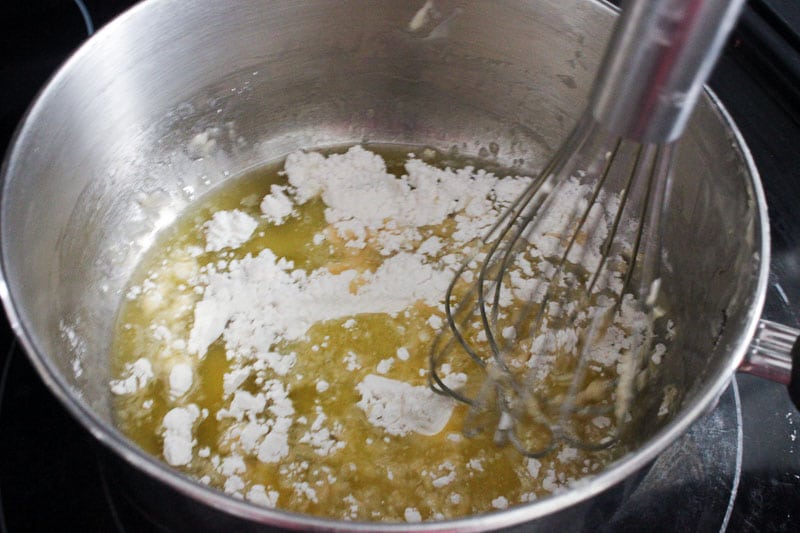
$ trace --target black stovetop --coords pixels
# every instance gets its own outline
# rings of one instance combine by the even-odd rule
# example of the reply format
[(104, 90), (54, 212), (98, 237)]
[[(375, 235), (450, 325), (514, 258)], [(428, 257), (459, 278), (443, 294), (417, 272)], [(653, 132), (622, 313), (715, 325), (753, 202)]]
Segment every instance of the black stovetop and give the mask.
[[(660, 459), (659, 470), (642, 484), (659, 483), (657, 496), (635, 494), (617, 522), (620, 528), (666, 531), (800, 531), (800, 414), (790, 403), (783, 387), (749, 376), (738, 375), (715, 412), (697, 424), (687, 436)], [(160, 528), (123, 496), (106, 473), (108, 457), (90, 434), (77, 424), (51, 395), (16, 344), (4, 316), (0, 312), (0, 531), (151, 531)], [(742, 131), (761, 174), (770, 211), (773, 255), (765, 318), (800, 327), (800, 41), (800, 3), (795, 0), (751, 0), (748, 7), (710, 83)], [(135, 2), (127, 0), (6, 0), (0, 10), (0, 149), (5, 150), (17, 123), (40, 87), (94, 27), (100, 27)], [(701, 468), (689, 469), (687, 461), (695, 461)], [(651, 517), (645, 523), (637, 518), (644, 513)]]

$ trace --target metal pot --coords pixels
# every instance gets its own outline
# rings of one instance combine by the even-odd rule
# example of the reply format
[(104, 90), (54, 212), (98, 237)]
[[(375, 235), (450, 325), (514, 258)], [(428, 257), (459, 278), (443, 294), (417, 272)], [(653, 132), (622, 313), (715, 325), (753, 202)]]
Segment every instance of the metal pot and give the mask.
[[(701, 99), (679, 150), (671, 209), (667, 218), (664, 244), (668, 260), (662, 286), (676, 304), (671, 311), (679, 333), (660, 379), (680, 389), (679, 408), (669, 421), (642, 421), (639, 448), (598, 475), (564, 493), (523, 506), (454, 521), (412, 525), (336, 522), (256, 507), (198, 484), (142, 452), (113, 426), (109, 388), (109, 348), (116, 312), (131, 272), (156, 235), (200, 194), (253, 166), (277, 159), (295, 149), (364, 142), (416, 144), (488, 158), (524, 173), (534, 173), (570, 129), (583, 105), (614, 19), (614, 8), (595, 0), (380, 2), (355, 1), (290, 3), (243, 0), (234, 5), (208, 1), (150, 0), (135, 7), (98, 33), (67, 62), (44, 89), (20, 126), (4, 164), (0, 229), (2, 237), (2, 299), (15, 330), (44, 381), (70, 410), (97, 438), (157, 486), (188, 496), (198, 517), (215, 508), (233, 524), (269, 524), (289, 528), (469, 530), (505, 527), (537, 519), (543, 526), (639, 471), (713, 405), (738, 367), (759, 371), (789, 381), (788, 351), (797, 333), (787, 328), (749, 347), (755, 333), (779, 331), (758, 320), (765, 295), (769, 261), (767, 212), (756, 169), (733, 123), (709, 90)], [(781, 364), (764, 366), (762, 354), (775, 355)]]

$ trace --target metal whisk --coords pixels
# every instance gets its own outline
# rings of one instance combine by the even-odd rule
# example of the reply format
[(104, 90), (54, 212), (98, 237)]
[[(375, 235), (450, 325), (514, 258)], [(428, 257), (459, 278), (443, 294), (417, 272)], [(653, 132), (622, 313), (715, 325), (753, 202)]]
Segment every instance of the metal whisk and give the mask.
[[(652, 351), (660, 279), (662, 214), (669, 192), (672, 154), (703, 85), (742, 6), (744, 0), (634, 0), (625, 5), (593, 87), (590, 102), (570, 136), (521, 196), (508, 208), (458, 271), (446, 293), (447, 328), (435, 339), (430, 358), (430, 387), (471, 406), (463, 429), (468, 436), (491, 430), (497, 443), (510, 441), (521, 453), (533, 457), (545, 455), (562, 442), (587, 450), (606, 449), (618, 441), (620, 428), (630, 417), (630, 408)], [(615, 375), (599, 364), (611, 349), (619, 352)], [(468, 376), (466, 385), (447, 378), (449, 373), (464, 371)]]

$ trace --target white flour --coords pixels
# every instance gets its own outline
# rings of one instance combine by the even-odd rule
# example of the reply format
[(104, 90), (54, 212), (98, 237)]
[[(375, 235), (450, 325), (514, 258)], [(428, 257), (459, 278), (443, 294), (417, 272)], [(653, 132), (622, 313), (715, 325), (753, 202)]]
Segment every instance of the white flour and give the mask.
[(248, 240), (257, 226), (257, 221), (253, 219), (244, 212), (237, 210), (231, 211), (220, 211), (214, 214), (212, 218), (206, 225), (206, 251), (217, 251), (227, 248), (236, 248)]
[(176, 466), (189, 464), (192, 459), (192, 451), (196, 441), (193, 436), (193, 425), (200, 415), (200, 410), (196, 405), (192, 404), (185, 408), (179, 407), (174, 408), (167, 413), (163, 419), (164, 437), (164, 456), (168, 464)]
[[(356, 335), (359, 317), (380, 316), (400, 319), (420, 304), (440, 311), (446, 289), (464, 257), (464, 248), (483, 236), (496, 218), (529, 185), (529, 178), (495, 176), (472, 168), (440, 170), (415, 157), (407, 160), (402, 178), (388, 173), (383, 158), (358, 146), (341, 155), (295, 152), (285, 162), (286, 185), (273, 185), (266, 196), (249, 204), (258, 207), (261, 215), (235, 209), (218, 211), (202, 226), (204, 249), (190, 247), (169, 275), (181, 278), (190, 289), (176, 309), (187, 316), (188, 331), (157, 325), (151, 334), (167, 352), (127, 364), (120, 379), (110, 382), (114, 394), (134, 394), (158, 378), (167, 383), (171, 408), (161, 422), (163, 457), (172, 466), (196, 465), (199, 460), (207, 461), (226, 492), (270, 508), (285, 500), (319, 503), (325, 484), (347, 477), (347, 472), (328, 471), (292, 457), (292, 447), (300, 443), (324, 459), (356, 444), (342, 439), (347, 430), (333, 414), (317, 404), (300, 416), (292, 395), (294, 385), (305, 378), (295, 372), (300, 355), (287, 346), (308, 340), (312, 327), (341, 320), (341, 328)], [(413, 368), (414, 376), (427, 377), (427, 365), (408, 344), (381, 355), (349, 351), (331, 364), (362, 377), (355, 387), (357, 409), (344, 417), (361, 416), (384, 436), (365, 439), (368, 447), (409, 436), (437, 437), (450, 421), (456, 401), (432, 392), (427, 384), (411, 383), (389, 377), (405, 368)], [(319, 197), (325, 205), (324, 218), (329, 227), (311, 238), (314, 246), (340, 245), (355, 252), (377, 250), (381, 263), (304, 269), (266, 247), (254, 254), (227, 255), (253, 239), (261, 223), (281, 226), (300, 216), (300, 207)], [(208, 414), (193, 402), (201, 378), (198, 368), (216, 342), (223, 344), (228, 366), (221, 381), (222, 407), (209, 415), (226, 428), (213, 447), (201, 447), (196, 454), (197, 428)], [(539, 270), (554, 267), (542, 258), (557, 250), (572, 211), (586, 191), (572, 179), (559, 194), (563, 200), (528, 239)], [(459, 466), (447, 461), (423, 473), (434, 489), (459, 488), (459, 476), (484, 474), (484, 458), (472, 457)], [(577, 353), (578, 337), (570, 328), (546, 333), (533, 340), (532, 351)], [(153, 278), (129, 290), (128, 299), (140, 299), (146, 309), (168, 309), (161, 280)], [(276, 486), (249, 481), (254, 462), (279, 468), (283, 479), (292, 479), (289, 492), (279, 492)], [(619, 348), (631, 344), (622, 331), (613, 328), (593, 360), (608, 366), (617, 361)], [(542, 299), (541, 288), (527, 278), (535, 275), (533, 263), (524, 263), (512, 278), (514, 294)], [(591, 265), (600, 261), (596, 250), (606, 234), (602, 230), (586, 237), (586, 247), (578, 246), (570, 257)], [(484, 510), (499, 509), (538, 497), (531, 491), (511, 501), (505, 495), (492, 495)], [(427, 317), (420, 339), (427, 342), (446, 324), (437, 313)], [(340, 393), (337, 380), (317, 378), (310, 388), (318, 396)], [(411, 505), (398, 513), (410, 523), (441, 515)], [(444, 382), (454, 389), (464, 386), (468, 378), (445, 365)], [(538, 478), (543, 465), (538, 460), (528, 459), (518, 474)], [(555, 491), (572, 479), (548, 470), (546, 485)], [(361, 517), (361, 504), (351, 493), (347, 498), (349, 518)], [(564, 462), (577, 460), (574, 449), (564, 447), (557, 457)], [(535, 359), (543, 378), (553, 362), (544, 356)], [(452, 235), (449, 241), (431, 233), (449, 223)], [(454, 447), (464, 442), (458, 433), (450, 433), (445, 440)], [(462, 495), (450, 491), (448, 505), (462, 506)], [(313, 353), (325, 354), (327, 338), (310, 347)], [(200, 265), (194, 258), (214, 252), (217, 258)], [(518, 333), (508, 326), (501, 335), (510, 340)], [(590, 219), (610, 216), (598, 208), (592, 211)], [(511, 302), (511, 290), (503, 290), (502, 302)], [(659, 349), (653, 360), (659, 362), (664, 350)], [(611, 421), (597, 419), (598, 429)], [(382, 474), (393, 480), (394, 469)], [(354, 464), (342, 468), (359, 471)]]
[[(354, 240), (361, 244), (368, 231), (383, 230), (377, 239), (390, 247), (398, 233), (406, 230), (408, 236), (415, 237), (419, 227), (440, 225), (449, 215), (464, 212), (457, 216), (456, 243), (465, 243), (482, 235), (502, 209), (511, 203), (524, 189), (528, 182), (526, 179), (509, 177), (500, 179), (483, 171), (469, 167), (455, 170), (440, 170), (417, 159), (411, 159), (406, 164), (407, 175), (400, 178), (388, 173), (382, 157), (355, 146), (345, 154), (327, 157), (316, 153), (294, 153), (287, 158), (285, 169), (289, 182), (295, 189), (294, 200), (301, 205), (319, 194), (327, 207), (324, 217), (338, 230), (341, 237)], [(430, 251), (423, 248), (419, 255), (428, 256)]]
[(286, 187), (276, 185), (272, 185), (270, 194), (266, 195), (263, 199), (260, 205), (260, 209), (268, 221), (274, 224), (279, 225), (283, 223), (294, 211), (294, 205), (292, 201), (286, 194)]
[(187, 393), (191, 387), (193, 382), (193, 371), (190, 365), (185, 363), (178, 363), (172, 367), (169, 377), (170, 393), (173, 398), (177, 398)]
[[(335, 276), (324, 268), (309, 273), (294, 269), (293, 263), (277, 257), (268, 248), (258, 255), (231, 262), (226, 272), (214, 272), (200, 276), (199, 283), (205, 286), (204, 298), (195, 307), (194, 322), (188, 341), (189, 351), (203, 357), (211, 343), (221, 336), (225, 340), (226, 348), (235, 354), (267, 354), (279, 341), (300, 339), (314, 323), (366, 313), (395, 314), (420, 301), (436, 306), (449, 283), (452, 274), (433, 265), (422, 263), (423, 259), (413, 254), (400, 253), (388, 259), (374, 273), (349, 270)], [(284, 357), (280, 356), (268, 362), (278, 373), (285, 374)], [(355, 280), (363, 283), (355, 293), (350, 289)]]
[[(403, 436), (410, 432), (414, 432), (424, 435), (435, 435), (442, 430), (450, 418), (455, 404), (451, 399), (436, 394), (427, 386), (412, 386), (407, 383), (369, 374), (357, 387), (362, 399), (356, 405), (365, 412), (370, 423), (383, 428), (391, 435)], [(445, 382), (454, 388), (464, 383), (466, 376), (454, 375)]]
[(150, 361), (144, 358), (140, 358), (133, 363), (126, 364), (124, 373), (128, 375), (122, 379), (112, 380), (110, 384), (110, 388), (113, 393), (121, 395), (127, 394), (131, 394), (145, 387), (154, 375)]

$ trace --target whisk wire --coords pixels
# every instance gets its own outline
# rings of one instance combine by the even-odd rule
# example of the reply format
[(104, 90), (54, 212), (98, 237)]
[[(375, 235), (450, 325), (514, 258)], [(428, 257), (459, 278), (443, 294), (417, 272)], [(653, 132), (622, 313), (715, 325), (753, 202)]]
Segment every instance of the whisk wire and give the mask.
[[(592, 207), (596, 205), (610, 175), (612, 164), (615, 160), (622, 144), (622, 139), (618, 139), (606, 160), (598, 179), (587, 202), (587, 206), (579, 217), (571, 217), (571, 221), (578, 218), (570, 237), (559, 260), (546, 292), (538, 306), (538, 310), (534, 318), (532, 331), (542, 331), (542, 325), (548, 305), (562, 281), (570, 255), (590, 215)], [(558, 421), (554, 426), (554, 431), (558, 436), (571, 444), (584, 449), (598, 450), (611, 446), (616, 439), (612, 438), (605, 439), (602, 443), (588, 443), (570, 435), (564, 428), (570, 415), (574, 413), (574, 401), (580, 384), (585, 378), (589, 355), (585, 353), (578, 359), (578, 365), (574, 372), (565, 402), (560, 405)], [(543, 448), (531, 449), (518, 434), (518, 425), (511, 430), (510, 442), (523, 454), (532, 457), (537, 457), (547, 453), (550, 443)], [(603, 246), (603, 253), (592, 280), (591, 284), (582, 298), (589, 300), (595, 282), (599, 277), (611, 248), (610, 244), (613, 239), (614, 228)], [(581, 349), (585, 352), (593, 345), (600, 323), (608, 320), (601, 313), (597, 313), (592, 320), (584, 345)], [(525, 320), (534, 304), (530, 298), (524, 305), (524, 309), (518, 321)], [(532, 378), (534, 374), (531, 370), (525, 381), (527, 391), (536, 390)], [(573, 321), (576, 311), (572, 311), (569, 321)], [(538, 354), (531, 353), (530, 358), (537, 357)], [(638, 164), (638, 155), (633, 165)], [(614, 229), (619, 223), (615, 219)], [(581, 211), (579, 206), (575, 211)], [(586, 306), (576, 306), (581, 309)]]
[[(613, 445), (618, 439), (617, 429), (613, 427), (611, 433), (602, 437), (599, 442), (593, 442), (577, 437), (568, 428), (571, 417), (575, 412), (575, 403), (580, 383), (584, 380), (590, 358), (589, 350), (602, 329), (611, 319), (614, 312), (607, 310), (605, 312), (597, 313), (593, 318), (587, 335), (587, 339), (582, 348), (582, 352), (578, 360), (578, 364), (564, 403), (561, 406), (559, 418), (559, 426), (561, 438), (570, 445), (589, 451), (599, 451)], [(594, 414), (605, 413), (608, 409), (604, 409)]]
[[(518, 220), (509, 223), (501, 236), (500, 241), (515, 225), (517, 228), (512, 237), (505, 245), (506, 252), (502, 254), (495, 278), (491, 310), (491, 320), (487, 318), (485, 301), (480, 290), (478, 294), (478, 307), (481, 313), (482, 323), (486, 332), (492, 352), (498, 360), (508, 349), (512, 339), (508, 339), (504, 346), (499, 346), (496, 341), (497, 320), (501, 306), (500, 302), (503, 278), (524, 247), (519, 244), (528, 242), (528, 238), (536, 229), (541, 219), (538, 214), (554, 202), (554, 191), (561, 185), (563, 170), (572, 155), (581, 149), (591, 138), (591, 130), (589, 117), (583, 117), (553, 161), (559, 162), (540, 175), (533, 187), (524, 195), (529, 199), (535, 199), (536, 203), (526, 207)], [(487, 267), (497, 265), (496, 246), (489, 255), (484, 263), (478, 285), (483, 288), (485, 282)], [(528, 300), (519, 316), (527, 316), (534, 304)], [(543, 186), (549, 181), (555, 181), (546, 187)]]
[[(514, 218), (510, 219), (488, 253), (480, 271), (477, 286), (477, 296), (481, 319), (491, 351), (498, 363), (505, 366), (500, 355), (506, 350), (497, 345), (495, 333), (500, 307), (499, 303), (502, 287), (502, 280), (510, 265), (517, 257), (518, 244), (521, 238), (535, 229), (531, 224), (537, 217), (543, 205), (552, 199), (551, 192), (559, 183), (552, 184), (544, 189), (544, 185), (549, 181), (558, 177), (570, 155), (579, 150), (590, 139), (590, 130), (587, 126), (588, 117), (583, 117), (551, 162), (539, 175), (532, 185), (521, 196), (524, 200)], [(501, 261), (494, 278), (494, 286), (491, 310), (491, 319), (487, 316), (484, 290), (489, 269), (497, 265), (497, 250), (504, 243), (506, 252), (501, 255)], [(517, 229), (510, 240), (506, 242), (505, 238), (516, 225)], [(532, 205), (527, 205), (532, 200), (537, 202)]]
[[(577, 404), (578, 393), (586, 379), (593, 346), (620, 311), (623, 298), (633, 278), (645, 232), (643, 219), (651, 205), (650, 196), (661, 170), (659, 152), (640, 145), (634, 147), (632, 158), (621, 157), (624, 139), (614, 138), (610, 142), (602, 128), (588, 116), (580, 121), (559, 153), (507, 209), (458, 269), (446, 292), (445, 311), (448, 327), (437, 336), (431, 353), (429, 381), (434, 391), (450, 396), (469, 406), (464, 433), (470, 436), (495, 426), (495, 442), (509, 441), (520, 453), (530, 457), (540, 457), (548, 453), (561, 441), (586, 450), (600, 450), (613, 445), (618, 439), (616, 426), (595, 440), (580, 436), (572, 426), (574, 416), (594, 416), (615, 410), (617, 420), (627, 411), (619, 406)], [(609, 279), (614, 275), (609, 264), (631, 196), (641, 192), (646, 197), (640, 207), (638, 228), (620, 292), (615, 292), (612, 306), (602, 306), (587, 316), (577, 358), (564, 399), (554, 401), (537, 395), (535, 360), (548, 354), (531, 349), (524, 357), (528, 367), (523, 380), (515, 377), (508, 359), (520, 356), (517, 334), (529, 338), (545, 330), (545, 319), (555, 320), (557, 316), (548, 311), (557, 291), (574, 293), (577, 277), (562, 287), (571, 261), (581, 264), (588, 249), (582, 248), (577, 259), (573, 255), (580, 235), (592, 237), (599, 227), (594, 216), (591, 229), (585, 230), (596, 205), (600, 207), (600, 220), (605, 216), (609, 182), (621, 172), (624, 177), (615, 213), (600, 247), (596, 266), (583, 285), (578, 302), (569, 309), (562, 304), (554, 308), (566, 323), (574, 322), (579, 310), (586, 310), (603, 276)], [(509, 315), (503, 304), (503, 290), (512, 291), (508, 277), (542, 220), (541, 213), (553, 208), (559, 188), (572, 175), (564, 169), (580, 165), (597, 173), (588, 196), (574, 207), (566, 222), (569, 236), (562, 244), (541, 299), (526, 298), (518, 310)], [(473, 394), (448, 386), (440, 374), (440, 368), (456, 352), (466, 354), (487, 376)], [(609, 145), (596, 168), (576, 157), (585, 149), (595, 151)], [(478, 317), (488, 349), (476, 346), (470, 324)], [(628, 398), (632, 380), (627, 378), (617, 383), (617, 396)], [(631, 355), (632, 375), (638, 370), (640, 357)], [(505, 326), (514, 328), (507, 336), (500, 328), (501, 315)], [(636, 182), (644, 175), (648, 178), (642, 192)], [(626, 158), (628, 170), (617, 168)], [(611, 281), (606, 281), (603, 290), (609, 290)]]
[[(447, 386), (440, 377), (437, 368), (443, 357), (456, 345), (466, 353), (470, 359), (482, 368), (486, 368), (486, 362), (473, 348), (470, 341), (462, 335), (462, 329), (472, 317), (476, 299), (480, 310), (484, 309), (483, 285), (486, 278), (486, 266), (493, 263), (486, 259), (481, 270), (482, 279), (476, 284), (471, 286), (454, 308), (453, 303), (456, 286), (463, 279), (471, 264), (479, 257), (484, 245), (492, 243), (487, 258), (496, 257), (495, 251), (506, 235), (519, 221), (520, 214), (524, 211), (531, 199), (535, 198), (548, 178), (558, 173), (567, 154), (573, 153), (585, 143), (589, 136), (589, 129), (584, 127), (591, 117), (584, 116), (572, 131), (566, 142), (559, 148), (557, 157), (552, 158), (535, 179), (512, 203), (500, 216), (480, 241), (477, 250), (461, 263), (446, 291), (445, 300), (445, 315), (448, 328), (439, 333), (433, 343), (430, 360), (429, 384), (435, 392), (451, 396), (461, 402), (471, 406), (475, 404), (475, 400)], [(493, 328), (486, 327), (488, 341), (498, 363), (502, 363), (499, 357), (500, 350), (491, 332)], [(536, 213), (528, 213), (527, 220), (532, 219)], [(487, 324), (488, 320), (486, 316), (482, 316), (483, 323)], [(447, 337), (446, 345), (441, 345)], [(497, 298), (494, 302), (499, 301), (499, 291)], [(496, 324), (496, 315), (492, 322)], [(499, 309), (495, 303), (494, 308)]]
[[(636, 148), (632, 169), (624, 186), (620, 194), (620, 198), (616, 213), (610, 229), (604, 242), (600, 249), (601, 254), (600, 263), (593, 276), (587, 288), (587, 294), (592, 294), (602, 271), (611, 253), (615, 238), (618, 234), (619, 226), (624, 211), (627, 204), (632, 183), (637, 175), (637, 171), (640, 167), (642, 152), (642, 146)], [(622, 143), (622, 139), (618, 139), (615, 152), (610, 159), (613, 161)], [(633, 270), (631, 267), (628, 272)], [(622, 293), (624, 293), (624, 284), (623, 289)]]
[[(663, 207), (669, 198), (673, 146), (685, 128), (691, 108), (745, 0), (660, 0), (633, 4), (624, 9), (592, 89), (589, 105), (568, 137), (544, 169), (500, 217), (457, 272), (446, 293), (445, 310), (448, 328), (435, 339), (430, 358), (430, 387), (469, 405), (465, 426), (467, 435), (493, 427), (495, 443), (510, 441), (521, 453), (535, 458), (550, 452), (561, 442), (588, 450), (601, 450), (617, 442), (633, 412), (631, 400), (646, 377), (648, 356), (655, 338), (654, 327), (659, 301)], [(484, 379), (473, 380), (473, 374), (457, 392), (447, 385), (438, 371), (455, 362), (458, 369), (475, 367)], [(553, 248), (549, 243), (554, 234), (539, 231), (552, 214), (561, 226)], [(565, 185), (574, 183), (583, 197), (576, 202)], [(587, 418), (613, 411), (613, 419)]]

